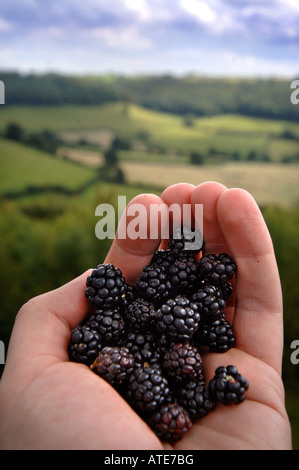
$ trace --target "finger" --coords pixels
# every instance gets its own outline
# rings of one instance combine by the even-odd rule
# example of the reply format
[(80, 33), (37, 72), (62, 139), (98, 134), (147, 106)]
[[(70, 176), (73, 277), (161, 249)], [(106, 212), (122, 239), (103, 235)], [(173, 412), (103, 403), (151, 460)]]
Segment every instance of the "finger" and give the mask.
[[(191, 196), (195, 186), (191, 184), (187, 183), (179, 183), (170, 186), (163, 191), (161, 198), (167, 206), (169, 210), (169, 235), (171, 235), (172, 229), (175, 225), (182, 223), (184, 220), (184, 206), (189, 205), (190, 209), (190, 213), (192, 217), (191, 204)], [(160, 249), (167, 249), (168, 245), (169, 237), (163, 240), (161, 244)], [(170, 210), (171, 206), (175, 207), (176, 206), (179, 210)]]
[(159, 196), (152, 194), (142, 194), (135, 197), (127, 206), (121, 218), (116, 235), (104, 263), (111, 263), (121, 270), (126, 280), (129, 284), (135, 284), (137, 278), (144, 266), (148, 265), (160, 244), (164, 225), (168, 223), (168, 217), (167, 206)]
[(217, 210), (219, 223), (237, 266), (236, 283), (236, 309), (233, 326), (236, 334), (236, 346), (269, 364), (280, 372), (283, 345), (282, 304), (281, 288), (278, 270), (271, 237), (258, 206), (252, 196), (247, 192), (241, 189), (229, 189), (221, 194), (218, 201)]
[[(227, 242), (223, 234), (218, 220), (217, 207), (218, 199), (227, 189), (225, 186), (216, 182), (210, 181), (208, 182), (202, 183), (195, 188), (191, 197), (192, 205), (201, 204), (203, 205), (203, 237), (204, 241), (203, 254), (205, 255), (210, 253), (217, 254), (230, 251)], [(230, 282), (233, 287), (233, 293), (226, 302), (225, 315), (226, 318), (232, 325), (235, 307), (235, 291), (234, 278)]]
[(89, 311), (89, 303), (85, 296), (86, 278), (91, 272), (90, 270), (65, 285), (57, 289), (33, 298), (21, 308), (16, 317), (15, 323), (10, 340), (7, 357), (6, 367), (12, 365), (14, 369), (20, 368), (23, 372), (28, 370), (34, 373), (52, 363), (68, 360), (67, 349), (70, 336), (70, 331), (82, 321)]
[(227, 251), (227, 244), (218, 222), (217, 209), (217, 203), (220, 196), (227, 188), (222, 184), (215, 182), (206, 182), (197, 186), (192, 193), (191, 198), (192, 205), (201, 204), (203, 205), (203, 228), (204, 248), (203, 252), (206, 254), (211, 253), (219, 254), (223, 252)]

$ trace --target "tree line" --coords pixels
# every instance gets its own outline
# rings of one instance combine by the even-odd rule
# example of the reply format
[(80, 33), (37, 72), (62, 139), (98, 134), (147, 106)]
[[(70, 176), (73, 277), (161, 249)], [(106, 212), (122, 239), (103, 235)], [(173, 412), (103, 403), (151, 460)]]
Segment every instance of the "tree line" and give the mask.
[(118, 101), (131, 102), (150, 109), (182, 115), (207, 116), (228, 113), (235, 113), (247, 116), (298, 121), (299, 117), (299, 107), (292, 104), (290, 100), (291, 93), (290, 84), (287, 80), (265, 79), (231, 79), (209, 78), (192, 76), (176, 77), (171, 75), (126, 77), (122, 76), (115, 76), (109, 77), (103, 76), (87, 78), (54, 74), (34, 75), (35, 74), (21, 75), (16, 72), (0, 72), (0, 79), (5, 83), (6, 97), (6, 105), (20, 104), (35, 105), (54, 105), (71, 104), (94, 105)]

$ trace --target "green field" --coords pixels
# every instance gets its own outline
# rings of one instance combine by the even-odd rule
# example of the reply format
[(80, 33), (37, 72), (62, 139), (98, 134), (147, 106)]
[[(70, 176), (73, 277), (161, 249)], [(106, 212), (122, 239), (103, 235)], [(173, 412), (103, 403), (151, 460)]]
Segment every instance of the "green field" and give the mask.
[[(192, 151), (198, 151), (207, 153), (211, 150), (218, 155), (232, 154), (238, 151), (238, 158), (245, 159), (249, 151), (256, 151), (258, 159), (262, 159), (266, 154), (272, 161), (280, 161), (285, 157), (291, 157), (299, 154), (299, 124), (276, 120), (253, 118), (231, 114), (193, 119), (191, 126), (186, 126), (181, 116), (149, 110), (132, 104), (115, 103), (99, 106), (80, 106), (76, 105), (52, 106), (12, 106), (0, 108), (0, 130), (4, 130), (6, 125), (14, 121), (29, 131), (48, 129), (67, 135), (70, 141), (75, 141), (76, 137), (88, 139), (92, 143), (100, 143), (99, 134), (103, 135), (103, 131), (107, 131), (129, 139), (138, 139), (139, 133), (146, 133), (148, 137), (147, 145), (157, 152), (162, 151), (175, 152), (183, 155)], [(282, 134), (286, 130), (297, 136), (297, 140), (282, 138)]]
[(93, 171), (87, 168), (78, 166), (65, 161), (61, 161), (43, 152), (4, 139), (0, 139), (0, 193), (12, 190), (22, 190), (29, 186), (57, 185), (61, 185), (69, 189), (75, 189), (90, 179), (93, 175)]

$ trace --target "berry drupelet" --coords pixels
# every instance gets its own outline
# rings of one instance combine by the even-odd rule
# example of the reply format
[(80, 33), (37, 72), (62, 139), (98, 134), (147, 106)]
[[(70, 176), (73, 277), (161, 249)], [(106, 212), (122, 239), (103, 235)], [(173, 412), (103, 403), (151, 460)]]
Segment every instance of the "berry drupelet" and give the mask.
[(195, 259), (193, 255), (185, 254), (180, 254), (171, 266), (168, 273), (169, 279), (173, 288), (176, 293), (183, 294), (187, 295), (193, 291), (198, 283), (199, 267), (197, 260)]
[(79, 325), (71, 331), (71, 336), (68, 349), (70, 361), (81, 363), (87, 365), (91, 365), (98, 355), (102, 347), (103, 340), (100, 334), (95, 330), (85, 325)]
[(197, 290), (191, 297), (191, 301), (196, 304), (202, 319), (211, 320), (218, 319), (226, 305), (226, 303), (223, 297), (222, 292), (214, 286), (210, 285), (202, 284)]
[(135, 361), (135, 365), (142, 366), (146, 364), (153, 367), (154, 366), (159, 365), (160, 360), (160, 356), (157, 347), (157, 341), (155, 335), (151, 332), (128, 332), (124, 345), (128, 348), (130, 352), (133, 356)]
[(185, 296), (181, 295), (177, 295), (172, 299), (167, 300), (157, 311), (157, 319), (156, 326), (157, 330), (160, 334), (164, 334), (172, 341), (188, 341), (197, 329), (199, 325), (200, 315), (196, 304), (192, 302)]
[(98, 356), (94, 362), (90, 367), (96, 373), (105, 380), (112, 385), (118, 386), (124, 382), (132, 370), (134, 366), (134, 359), (132, 355), (127, 348), (123, 347), (117, 347), (105, 346), (100, 352)]
[(183, 252), (187, 252), (190, 254), (198, 254), (202, 250), (203, 244), (202, 236), (201, 232), (197, 229), (193, 229), (189, 226), (185, 224), (175, 227), (168, 243), (169, 249), (177, 255)]
[(209, 347), (210, 351), (219, 353), (223, 353), (227, 351), (232, 348), (235, 344), (235, 336), (232, 327), (229, 322), (225, 319), (224, 315), (220, 315), (218, 319), (213, 320), (209, 322), (203, 322), (200, 326), (196, 335), (196, 339), (200, 345)]
[(236, 265), (231, 256), (225, 253), (221, 253), (220, 255), (210, 254), (202, 257), (199, 262), (199, 270), (201, 278), (205, 280), (208, 283), (217, 286), (223, 285), (227, 283), (232, 278), (236, 271)]
[(151, 265), (153, 266), (147, 266), (145, 267), (137, 280), (136, 284), (139, 294), (139, 295), (155, 304), (157, 304), (168, 298), (172, 290), (172, 287), (167, 275), (163, 266)]
[(156, 319), (156, 309), (154, 305), (149, 300), (139, 297), (131, 302), (128, 306), (126, 310), (126, 320), (129, 328), (133, 331), (138, 331), (145, 332), (153, 329)]
[(142, 366), (144, 367), (135, 368), (129, 376), (128, 378), (127, 395), (127, 399), (135, 409), (146, 412), (150, 411), (154, 411), (160, 406), (170, 400), (171, 395), (169, 387), (168, 381), (159, 368)]
[(111, 264), (100, 264), (92, 271), (91, 275), (87, 277), (85, 295), (91, 304), (92, 305), (98, 308), (112, 307), (120, 304), (126, 293), (126, 283), (121, 271), (121, 270), (115, 267)]
[(178, 383), (193, 381), (203, 379), (203, 370), (202, 359), (198, 348), (188, 343), (175, 343), (170, 349), (166, 351), (163, 357), (162, 364), (163, 369), (169, 378)]
[(117, 344), (123, 337), (125, 333), (125, 323), (122, 314), (121, 310), (117, 307), (113, 308), (101, 309), (96, 310), (95, 314), (91, 314), (87, 320), (86, 324), (91, 328), (99, 333), (103, 339), (103, 343), (112, 345)]
[(210, 396), (217, 402), (225, 404), (223, 405), (239, 404), (244, 401), (245, 397), (245, 393), (249, 386), (248, 380), (240, 374), (235, 366), (230, 365), (226, 367), (221, 366), (217, 368), (214, 376), (209, 383), (209, 390)]
[(180, 440), (187, 431), (191, 429), (192, 425), (192, 422), (188, 413), (182, 406), (175, 402), (173, 403), (167, 403), (163, 405), (149, 417), (149, 424), (156, 434), (162, 441), (166, 441), (172, 443)]
[(216, 405), (210, 395), (204, 380), (197, 381), (189, 381), (181, 386), (178, 392), (178, 401), (186, 410), (189, 414), (192, 421), (194, 421), (202, 418), (214, 409)]

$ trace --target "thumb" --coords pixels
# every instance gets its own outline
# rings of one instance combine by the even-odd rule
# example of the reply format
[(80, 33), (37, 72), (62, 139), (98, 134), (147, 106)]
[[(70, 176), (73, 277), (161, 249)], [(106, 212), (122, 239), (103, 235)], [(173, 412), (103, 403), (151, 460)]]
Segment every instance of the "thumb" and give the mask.
[(53, 363), (68, 360), (67, 346), (69, 342), (71, 330), (82, 321), (87, 314), (89, 309), (89, 303), (85, 296), (86, 279), (91, 270), (89, 270), (70, 282), (59, 288), (36, 297), (27, 302), (18, 312), (12, 332), (8, 349), (5, 369), (20, 370), (27, 374), (31, 371), (35, 373)]

